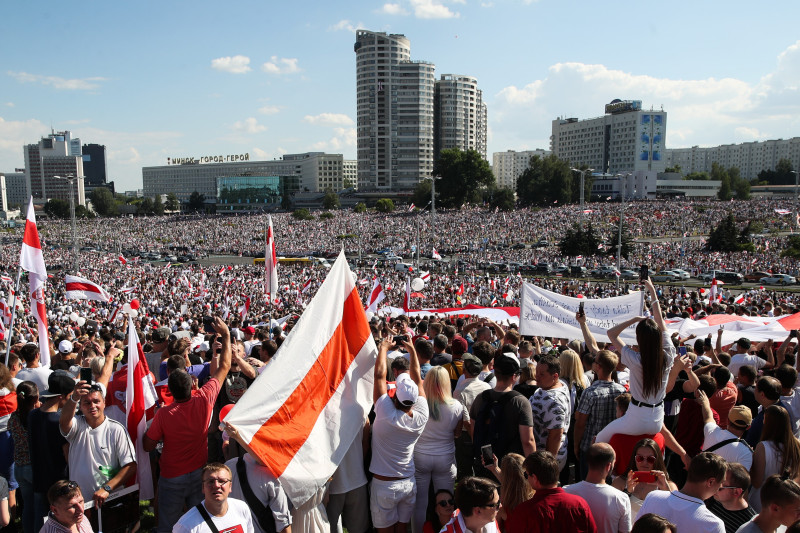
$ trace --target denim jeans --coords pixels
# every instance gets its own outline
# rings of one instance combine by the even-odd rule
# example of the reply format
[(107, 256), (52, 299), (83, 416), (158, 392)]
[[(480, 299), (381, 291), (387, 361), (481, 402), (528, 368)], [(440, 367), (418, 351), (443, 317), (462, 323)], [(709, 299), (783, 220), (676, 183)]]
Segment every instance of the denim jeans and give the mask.
[(50, 508), (46, 493), (34, 492), (34, 531), (37, 532), (41, 530), (44, 524), (44, 518), (48, 515)]
[(203, 500), (202, 485), (202, 469), (198, 469), (189, 473), (172, 478), (160, 477), (158, 484), (158, 520), (157, 533), (170, 533), (184, 512), (184, 508), (191, 509)]
[(24, 533), (35, 533), (34, 522), (35, 510), (33, 484), (33, 474), (32, 467), (29, 463), (28, 465), (15, 465), (15, 473), (18, 482), (23, 504), (22, 520)]

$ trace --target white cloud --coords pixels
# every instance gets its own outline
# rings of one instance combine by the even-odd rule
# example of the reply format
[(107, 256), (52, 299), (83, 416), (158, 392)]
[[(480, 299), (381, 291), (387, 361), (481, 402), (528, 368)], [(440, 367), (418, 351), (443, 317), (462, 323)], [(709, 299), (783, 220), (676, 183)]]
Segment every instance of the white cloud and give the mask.
[(381, 13), (389, 15), (408, 15), (407, 11), (398, 3), (385, 3), (382, 7), (380, 11)]
[(210, 62), (213, 69), (234, 74), (243, 74), (253, 70), (249, 66), (250, 58), (242, 55), (237, 55), (233, 56), (227, 56), (214, 59)]
[(323, 113), (315, 116), (307, 115), (304, 117), (304, 121), (316, 125), (327, 125), (331, 126), (336, 125), (353, 125), (354, 121), (348, 116), (344, 114), (327, 113)]
[(6, 105), (5, 106), (12, 108), (16, 106), (15, 105), (13, 102), (8, 102), (4, 104)]
[(93, 77), (69, 79), (63, 78), (56, 76), (48, 76), (32, 74), (25, 72), (18, 72), (8, 71), (8, 75), (14, 78), (21, 83), (38, 83), (43, 85), (50, 86), (60, 90), (93, 90), (100, 87), (99, 82), (107, 81), (107, 78), (101, 77)]
[(357, 29), (364, 26), (360, 21), (358, 24), (352, 24), (350, 20), (344, 19), (333, 25), (329, 27), (329, 31), (347, 31), (353, 33), (355, 33)]
[(110, 150), (108, 153), (108, 158), (110, 163), (117, 163), (123, 165), (128, 165), (141, 164), (142, 160), (142, 157), (139, 152), (135, 147), (129, 147), (121, 150)]
[(280, 58), (277, 56), (272, 56), (270, 62), (265, 62), (262, 66), (262, 70), (271, 74), (286, 74), (299, 72), (300, 70), (297, 64), (298, 60), (297, 58)]
[(268, 105), (258, 108), (258, 112), (262, 114), (269, 115), (276, 114), (280, 112), (281, 108), (280, 106)]
[(422, 19), (439, 19), (458, 18), (460, 14), (452, 11), (446, 6), (435, 0), (410, 0), (411, 5), (413, 8), (415, 17)]
[(312, 149), (316, 151), (326, 151), (341, 152), (345, 148), (352, 148), (356, 146), (357, 137), (355, 128), (334, 128), (334, 136), (328, 140), (315, 143), (312, 145)]
[(237, 131), (250, 134), (260, 133), (266, 130), (266, 126), (259, 124), (256, 118), (250, 117), (242, 121), (238, 121), (233, 124), (232, 128)]

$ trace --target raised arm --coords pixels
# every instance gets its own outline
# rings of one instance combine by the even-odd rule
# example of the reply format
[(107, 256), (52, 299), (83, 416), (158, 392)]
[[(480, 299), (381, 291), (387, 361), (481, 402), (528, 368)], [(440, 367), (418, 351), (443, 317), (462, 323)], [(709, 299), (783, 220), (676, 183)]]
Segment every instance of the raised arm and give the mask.
[(584, 340), (585, 343), (591, 354), (594, 355), (599, 351), (599, 348), (595, 338), (589, 329), (586, 320), (585, 311), (583, 314), (579, 313), (576, 313), (576, 319), (580, 325)]
[(373, 401), (375, 402), (387, 392), (387, 384), (386, 380), (387, 368), (387, 355), (389, 347), (392, 342), (388, 339), (383, 339), (379, 344), (378, 352), (374, 372)]
[(627, 320), (607, 330), (607, 335), (612, 343), (620, 349), (626, 345), (619, 337), (620, 333), (632, 325), (636, 324), (645, 318), (644, 317), (638, 316)]
[(662, 333), (668, 330), (662, 314), (658, 297), (654, 286), (649, 278), (643, 282), (651, 297), (651, 309), (654, 321)]
[(421, 375), (421, 369), (416, 351), (414, 345), (409, 341), (403, 341), (403, 345), (409, 355), (409, 374), (412, 380), (417, 384), (419, 391), (419, 396), (424, 397), (425, 395), (423, 387), (423, 381)]
[(220, 338), (222, 348), (219, 356), (213, 357), (210, 366), (210, 378), (216, 379), (221, 383), (225, 378), (230, 370), (232, 354), (231, 349), (230, 332), (227, 326), (220, 316), (215, 316), (213, 325), (214, 329)]

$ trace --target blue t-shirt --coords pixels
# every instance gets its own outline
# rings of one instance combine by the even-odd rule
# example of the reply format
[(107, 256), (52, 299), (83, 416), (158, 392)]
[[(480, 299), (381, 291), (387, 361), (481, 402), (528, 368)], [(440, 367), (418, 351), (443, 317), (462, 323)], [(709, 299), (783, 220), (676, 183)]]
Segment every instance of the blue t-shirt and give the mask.
[[(192, 365), (186, 368), (185, 369), (188, 374), (197, 378), (201, 387), (210, 376), (210, 363), (207, 362), (199, 365)], [(167, 379), (167, 361), (165, 360), (160, 364), (159, 371), (159, 380), (162, 381)]]

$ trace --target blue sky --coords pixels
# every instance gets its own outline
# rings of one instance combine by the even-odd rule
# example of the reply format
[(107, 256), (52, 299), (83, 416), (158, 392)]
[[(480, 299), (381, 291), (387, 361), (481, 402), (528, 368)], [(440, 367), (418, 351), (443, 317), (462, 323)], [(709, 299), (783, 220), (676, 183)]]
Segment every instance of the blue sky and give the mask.
[(0, 172), (24, 166), (22, 144), (34, 142), (51, 130), (69, 130), (84, 141), (107, 145), (109, 174), (121, 191), (141, 187), (141, 167), (166, 163), (166, 158), (249, 153), (253, 159), (270, 159), (289, 152), (326, 151), (355, 158), (355, 28), (404, 34), (410, 39), (412, 59), (433, 61), (439, 74), (465, 74), (477, 77), (489, 110), (489, 161), (494, 151), (548, 148), (552, 120), (560, 116), (587, 118), (602, 115), (603, 105), (614, 98), (642, 100), (644, 108), (663, 106), (668, 113), (667, 147), (704, 146), (800, 136), (800, 1), (780, 0), (763, 4), (739, 1), (610, 2), (550, 0), (412, 0), (329, 2), (241, 1), (31, 2), (9, 0), (0, 4), (3, 38), (0, 47)]

